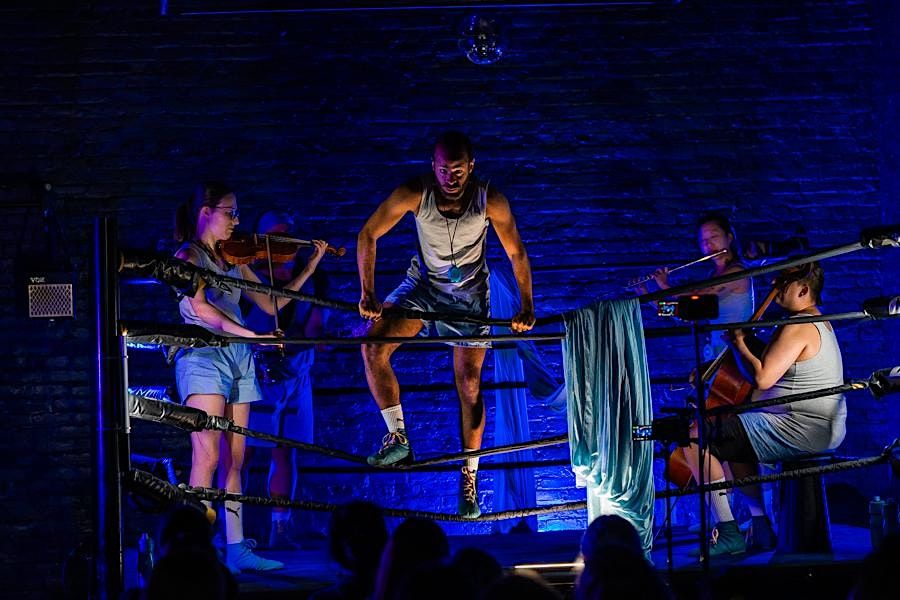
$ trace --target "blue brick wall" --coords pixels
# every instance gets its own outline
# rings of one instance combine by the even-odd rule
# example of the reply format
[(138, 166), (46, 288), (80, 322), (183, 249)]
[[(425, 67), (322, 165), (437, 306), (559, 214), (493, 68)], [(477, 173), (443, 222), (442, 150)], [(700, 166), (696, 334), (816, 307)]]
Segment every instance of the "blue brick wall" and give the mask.
[[(0, 23), (5, 59), (0, 70), (0, 126), (5, 174), (29, 173), (53, 185), (53, 204), (67, 244), (55, 256), (78, 275), (77, 319), (52, 323), (29, 321), (16, 311), (15, 267), (49, 248), (40, 205), (5, 203), (0, 231), (1, 319), (11, 369), (0, 385), (9, 425), (2, 447), (10, 458), (0, 489), (12, 500), (0, 579), (27, 572), (21, 592), (38, 598), (58, 586), (66, 554), (92, 534), (93, 304), (89, 283), (91, 220), (102, 213), (118, 217), (123, 243), (170, 252), (173, 210), (199, 179), (223, 178), (237, 190), (246, 228), (263, 208), (274, 205), (296, 212), (305, 230), (350, 247), (362, 222), (395, 185), (426, 168), (432, 138), (446, 128), (463, 128), (475, 138), (479, 171), (507, 193), (534, 266), (537, 309), (544, 316), (619, 292), (624, 281), (658, 266), (696, 257), (692, 227), (697, 214), (713, 208), (730, 213), (745, 239), (778, 239), (803, 224), (816, 249), (853, 241), (862, 226), (898, 220), (896, 189), (897, 89), (890, 76), (896, 58), (897, 11), (882, 1), (791, 3), (748, 0), (603, 9), (509, 10), (493, 14), (505, 27), (509, 49), (502, 62), (481, 67), (468, 62), (457, 49), (456, 31), (463, 14), (452, 11), (327, 15), (160, 16), (154, 2), (135, 8), (108, 2), (4, 10)], [(316, 442), (360, 453), (369, 452), (383, 433), (380, 418), (366, 392), (329, 393), (332, 387), (365, 385), (357, 351), (336, 348), (317, 357)], [(453, 511), (456, 489), (453, 475), (310, 476), (301, 486), (310, 499), (336, 501), (363, 494), (384, 504)], [(856, 310), (864, 297), (896, 292), (896, 257), (885, 253), (853, 255), (828, 261), (827, 311)], [(457, 401), (451, 392), (411, 393), (403, 400), (418, 452), (424, 455), (457, 449)], [(848, 377), (863, 377), (898, 357), (897, 324), (863, 323), (838, 327)], [(858, 393), (851, 397), (846, 453), (872, 454), (897, 433), (898, 411)], [(452, 381), (446, 352), (412, 348), (397, 355), (401, 384)], [(408, 218), (379, 246), (378, 287), (384, 294), (399, 280), (412, 248), (412, 224)], [(162, 287), (127, 285), (122, 290), (124, 316), (171, 321), (178, 317), (173, 300)], [(135, 425), (135, 452), (174, 455), (186, 469), (189, 454), (184, 436), (142, 423)], [(647, 342), (653, 377), (677, 376), (691, 368), (687, 339)], [(541, 470), (537, 495), (540, 504), (584, 498), (566, 468)], [(157, 354), (134, 352), (130, 366), (133, 383), (171, 383), (173, 375)], [(332, 277), (334, 296), (355, 301), (359, 292), (352, 258), (323, 262)], [(563, 416), (533, 402), (529, 409), (533, 434), (542, 438), (565, 431)], [(868, 495), (891, 492), (884, 470), (834, 476)], [(542, 529), (582, 526), (583, 514), (542, 517)], [(334, 314), (330, 331), (349, 336), (358, 323), (352, 315)], [(560, 374), (559, 346), (546, 343), (540, 351)], [(655, 402), (680, 402), (680, 396), (656, 385)], [(493, 444), (493, 397), (488, 393), (487, 445)], [(489, 509), (493, 482), (486, 471), (481, 492)], [(144, 518), (131, 511), (130, 541)], [(535, 451), (538, 457), (565, 457), (558, 448)], [(448, 527), (451, 532), (491, 530), (489, 526)], [(504, 260), (492, 236), (491, 260)]]

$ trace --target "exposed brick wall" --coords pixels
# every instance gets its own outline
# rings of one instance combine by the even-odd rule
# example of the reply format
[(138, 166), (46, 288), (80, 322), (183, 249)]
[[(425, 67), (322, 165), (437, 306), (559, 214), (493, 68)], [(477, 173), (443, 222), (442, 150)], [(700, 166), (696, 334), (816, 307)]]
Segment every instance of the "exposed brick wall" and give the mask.
[[(16, 310), (15, 266), (47, 249), (40, 207), (5, 207), (0, 235), (3, 298), (0, 322), (9, 352), (9, 372), (0, 385), (10, 431), (1, 437), (10, 463), (1, 488), (10, 500), (0, 579), (28, 573), (21, 590), (36, 597), (59, 585), (62, 560), (78, 541), (90, 539), (94, 392), (93, 302), (89, 285), (91, 221), (98, 213), (118, 216), (124, 244), (170, 252), (173, 209), (201, 178), (223, 178), (237, 190), (247, 228), (258, 211), (272, 204), (295, 210), (307, 231), (351, 247), (360, 224), (396, 184), (426, 168), (432, 137), (450, 127), (466, 129), (477, 143), (478, 169), (508, 194), (534, 267), (538, 312), (547, 315), (619, 291), (624, 281), (657, 266), (694, 258), (693, 221), (705, 209), (731, 212), (744, 238), (779, 238), (804, 223), (815, 248), (850, 242), (863, 226), (897, 219), (895, 166), (898, 123), (885, 76), (896, 62), (886, 59), (883, 30), (897, 30), (872, 14), (886, 3), (829, 1), (793, 3), (748, 0), (592, 10), (519, 10), (496, 13), (507, 34), (509, 51), (498, 65), (473, 66), (457, 50), (456, 31), (463, 14), (451, 11), (372, 14), (190, 17), (160, 16), (154, 1), (137, 8), (102, 2), (0, 11), (4, 58), (0, 72), (0, 126), (5, 174), (29, 173), (53, 185), (55, 213), (65, 232), (67, 256), (78, 275), (77, 319), (52, 324), (24, 319)], [(313, 476), (305, 489), (314, 500), (342, 500), (361, 493), (386, 505), (413, 503), (429, 510), (454, 510), (456, 483), (450, 475)], [(367, 394), (329, 395), (323, 391), (316, 403), (317, 442), (360, 453), (369, 452), (382, 433), (380, 418)], [(896, 260), (862, 253), (828, 261), (828, 311), (856, 310), (863, 298), (896, 291)], [(404, 400), (419, 454), (456, 450), (456, 399), (449, 393), (419, 393)], [(840, 325), (847, 376), (862, 377), (898, 356), (896, 324)], [(897, 410), (859, 394), (852, 396), (847, 453), (871, 454), (897, 433)], [(379, 247), (378, 288), (385, 294), (399, 278), (412, 248), (412, 223), (407, 219)], [(451, 382), (446, 353), (410, 349), (396, 359), (402, 383)], [(175, 320), (176, 306), (162, 287), (122, 286), (125, 317)], [(364, 384), (355, 351), (336, 350), (317, 358), (317, 387)], [(691, 367), (686, 339), (648, 342), (653, 376), (684, 374)], [(173, 454), (187, 465), (187, 441), (179, 434), (138, 423), (134, 451)], [(567, 469), (553, 469), (538, 480), (539, 503), (580, 498)], [(134, 352), (130, 369), (134, 383), (171, 383), (173, 375), (156, 355)], [(323, 263), (333, 276), (333, 296), (355, 300), (358, 292), (352, 257)], [(536, 405), (530, 412), (533, 435), (544, 437), (564, 431), (564, 417)], [(883, 472), (842, 476), (866, 495), (889, 491)], [(578, 526), (582, 515), (542, 518), (544, 528)], [(355, 319), (335, 314), (331, 330), (350, 335)], [(558, 373), (560, 357), (555, 344), (541, 348)], [(493, 400), (489, 394), (488, 445), (492, 442)], [(491, 478), (485, 473), (483, 492), (490, 508)], [(536, 451), (539, 457), (563, 457), (560, 449)], [(502, 260), (495, 237), (491, 257)]]

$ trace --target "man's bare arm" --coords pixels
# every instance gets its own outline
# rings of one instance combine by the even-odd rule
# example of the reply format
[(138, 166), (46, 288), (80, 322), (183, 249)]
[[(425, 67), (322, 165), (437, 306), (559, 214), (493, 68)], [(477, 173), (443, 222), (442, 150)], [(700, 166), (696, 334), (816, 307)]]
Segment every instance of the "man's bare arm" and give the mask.
[(519, 233), (507, 199), (503, 194), (497, 191), (492, 191), (488, 196), (486, 212), (508, 257), (520, 291), (521, 306), (520, 313), (512, 319), (512, 330), (519, 332), (528, 331), (533, 327), (535, 320), (532, 287), (532, 276), (530, 264), (526, 250)]
[(357, 261), (361, 290), (361, 297), (359, 308), (361, 316), (372, 319), (379, 318), (381, 311), (381, 304), (375, 296), (375, 287), (374, 276), (377, 244), (377, 240), (393, 228), (407, 212), (417, 212), (421, 199), (421, 190), (417, 190), (409, 185), (403, 185), (396, 189), (386, 200), (382, 202), (365, 224), (358, 235), (357, 248)]

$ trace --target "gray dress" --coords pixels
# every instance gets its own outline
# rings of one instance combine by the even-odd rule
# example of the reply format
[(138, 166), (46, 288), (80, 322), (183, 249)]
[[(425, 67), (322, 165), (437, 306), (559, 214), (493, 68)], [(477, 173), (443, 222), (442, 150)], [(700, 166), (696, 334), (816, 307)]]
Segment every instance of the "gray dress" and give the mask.
[[(843, 440), (846, 432), (846, 405), (843, 393), (767, 408), (761, 411), (745, 413), (738, 415), (746, 429), (750, 442), (761, 462), (769, 462), (824, 452), (837, 448)], [(794, 363), (774, 386), (767, 390), (755, 390), (751, 398), (752, 402), (818, 390), (843, 384), (843, 370), (841, 353), (834, 332), (823, 323), (814, 323), (820, 335), (821, 345), (818, 353), (810, 359)]]

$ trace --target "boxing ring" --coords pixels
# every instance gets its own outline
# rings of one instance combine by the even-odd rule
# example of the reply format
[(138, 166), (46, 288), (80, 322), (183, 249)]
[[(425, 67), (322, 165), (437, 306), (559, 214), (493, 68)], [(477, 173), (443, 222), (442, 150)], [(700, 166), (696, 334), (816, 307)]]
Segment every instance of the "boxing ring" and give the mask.
[[(198, 326), (126, 321), (119, 318), (119, 273), (129, 272), (152, 278), (183, 291), (196, 290), (202, 279), (208, 285), (230, 287), (308, 302), (333, 309), (357, 312), (357, 304), (322, 298), (211, 273), (177, 259), (118, 248), (115, 219), (98, 219), (95, 230), (95, 273), (97, 352), (97, 487), (98, 515), (96, 572), (102, 589), (111, 595), (122, 591), (124, 576), (124, 493), (136, 494), (160, 505), (188, 504), (202, 507), (202, 501), (220, 502), (228, 500), (256, 506), (281, 507), (324, 512), (336, 510), (337, 504), (230, 493), (221, 489), (192, 487), (163, 479), (134, 465), (131, 450), (131, 420), (154, 422), (186, 432), (212, 430), (235, 433), (346, 462), (346, 467), (320, 467), (317, 472), (348, 473), (444, 470), (466, 458), (501, 455), (516, 451), (565, 444), (571, 439), (568, 433), (530, 441), (428, 457), (403, 466), (368, 467), (364, 456), (252, 430), (193, 408), (128, 391), (128, 343), (197, 348), (223, 346), (235, 343), (328, 345), (337, 346), (381, 343), (440, 344), (450, 341), (565, 341), (567, 333), (561, 332), (442, 338), (323, 337), (319, 338), (243, 338), (215, 334)], [(671, 442), (686, 438), (690, 421), (728, 413), (736, 413), (838, 393), (868, 390), (877, 398), (900, 389), (900, 366), (888, 365), (864, 378), (851, 380), (840, 386), (759, 402), (706, 410), (703, 385), (697, 386), (697, 409), (633, 424), (633, 440)], [(823, 465), (746, 478), (711, 485), (701, 480), (692, 488), (655, 490), (656, 500), (694, 495), (699, 499), (701, 530), (697, 540), (705, 557), (707, 536), (704, 495), (712, 491), (885, 464), (900, 472), (900, 441), (885, 440), (884, 450), (875, 456), (836, 458)], [(852, 252), (900, 247), (898, 226), (864, 231), (859, 241), (771, 264), (639, 296), (640, 302), (649, 302)], [(448, 522), (495, 521), (587, 509), (586, 500), (489, 513), (473, 519), (451, 514), (383, 506), (386, 517), (419, 517)], [(900, 296), (864, 300), (859, 311), (790, 319), (791, 324), (824, 321), (889, 319), (900, 316)], [(717, 330), (776, 326), (788, 322), (784, 319), (712, 325), (695, 321), (691, 326), (646, 329), (646, 338), (692, 335), (697, 349), (702, 334)], [(487, 319), (392, 309), (391, 314), (407, 318), (466, 321), (509, 327), (509, 319)], [(483, 469), (516, 469), (544, 465), (547, 461), (507, 462), (484, 464)], [(565, 323), (566, 313), (537, 319), (536, 326)], [(707, 444), (700, 427), (701, 460)], [(570, 464), (568, 460), (552, 462), (556, 465)], [(700, 373), (699, 350), (696, 363)]]

